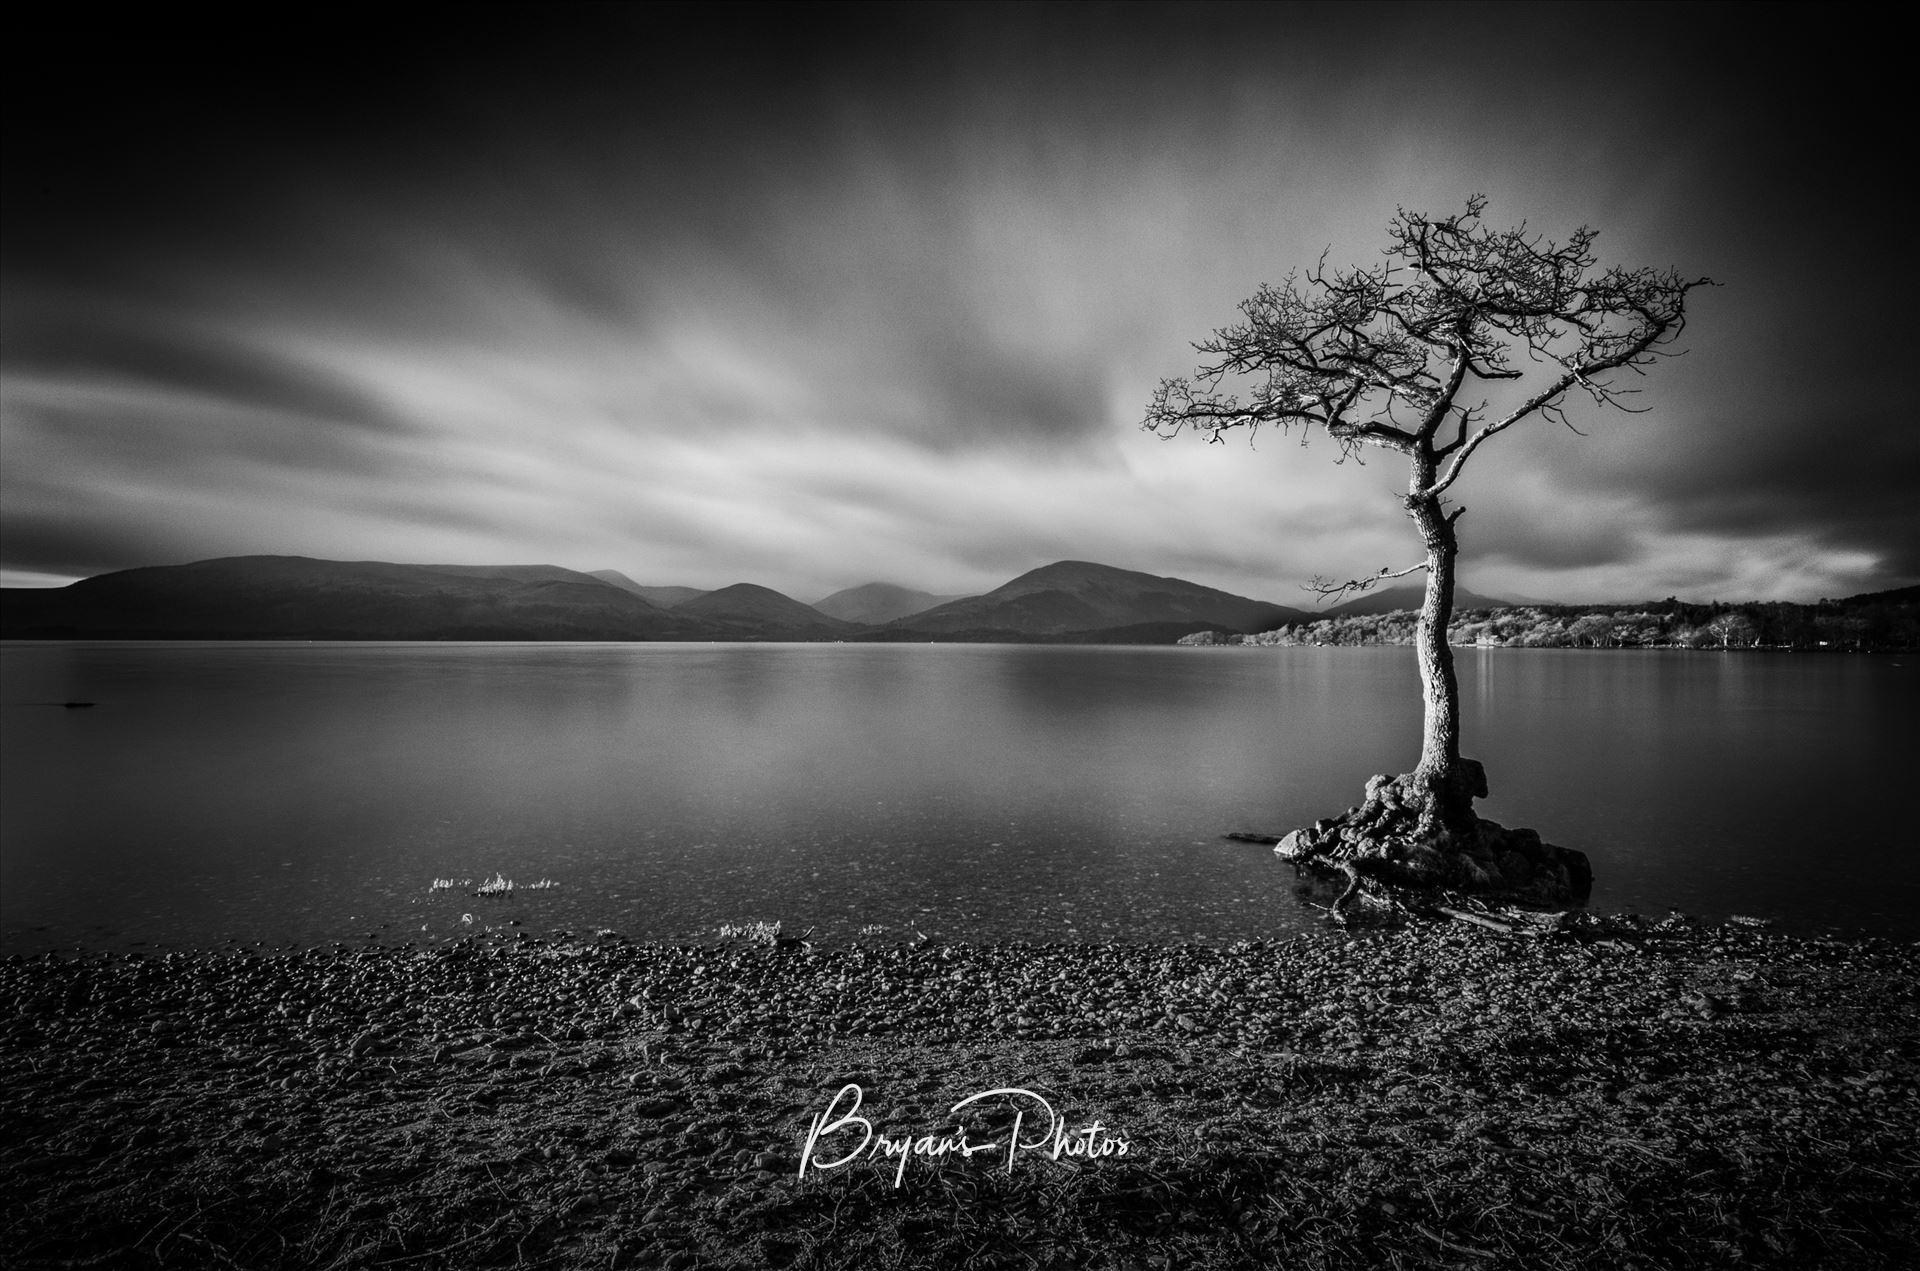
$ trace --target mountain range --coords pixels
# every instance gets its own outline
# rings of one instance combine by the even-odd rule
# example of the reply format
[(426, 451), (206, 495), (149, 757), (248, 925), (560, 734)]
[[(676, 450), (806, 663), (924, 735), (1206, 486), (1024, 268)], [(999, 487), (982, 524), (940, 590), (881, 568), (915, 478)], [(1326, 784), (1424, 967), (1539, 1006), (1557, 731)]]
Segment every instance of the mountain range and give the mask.
[(1201, 629), (1249, 632), (1307, 619), (1306, 613), (1184, 581), (1080, 561), (1062, 561), (1028, 572), (983, 595), (956, 599), (877, 582), (836, 593), (814, 607), (746, 581), (716, 590), (644, 586), (617, 571), (580, 572), (556, 566), (461, 566), (329, 561), (301, 557), (247, 556), (113, 572), (54, 589), (6, 589), (0, 596), (0, 638), (519, 640), (969, 640), (1164, 643)]
[[(843, 590), (810, 605), (748, 581), (713, 590), (679, 586), (644, 586), (614, 569), (586, 573), (552, 565), (480, 566), (347, 562), (288, 556), (246, 556), (112, 572), (53, 589), (0, 589), (0, 639), (235, 639), (541, 641), (911, 641), (1170, 643), (1201, 631), (1252, 633), (1319, 618), (1364, 616), (1419, 607), (1423, 590), (1418, 582), (1383, 588), (1314, 614), (1181, 580), (1082, 561), (1061, 561), (1029, 571), (982, 595), (954, 598), (878, 582)], [(1920, 590), (1912, 587), (1839, 601), (1841, 605), (1911, 604)], [(1515, 603), (1456, 588), (1455, 612), (1509, 607)]]

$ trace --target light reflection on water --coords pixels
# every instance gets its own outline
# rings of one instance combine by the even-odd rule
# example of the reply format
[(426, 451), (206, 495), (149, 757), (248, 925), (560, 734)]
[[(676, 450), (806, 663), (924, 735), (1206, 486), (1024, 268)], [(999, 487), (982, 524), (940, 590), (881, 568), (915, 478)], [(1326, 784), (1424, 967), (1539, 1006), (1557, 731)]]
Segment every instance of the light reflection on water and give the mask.
[[(1417, 752), (1418, 700), (1410, 651), (935, 645), (26, 644), (5, 647), (0, 922), (8, 950), (79, 944), (436, 940), (517, 918), (530, 931), (612, 929), (634, 938), (691, 938), (755, 918), (845, 939), (870, 924), (947, 939), (1233, 940), (1311, 929), (1290, 873), (1264, 849), (1219, 841), (1227, 829), (1284, 830), (1354, 803), (1368, 774), (1407, 768)], [(1465, 749), (1488, 763), (1494, 795), (1481, 810), (1595, 856), (1596, 907), (1768, 913), (1804, 925), (1857, 925), (1913, 936), (1920, 881), (1883, 795), (1915, 766), (1913, 675), (1887, 658), (1462, 650)], [(434, 878), (482, 879), (496, 874), (560, 885), (498, 901), (428, 888)]]

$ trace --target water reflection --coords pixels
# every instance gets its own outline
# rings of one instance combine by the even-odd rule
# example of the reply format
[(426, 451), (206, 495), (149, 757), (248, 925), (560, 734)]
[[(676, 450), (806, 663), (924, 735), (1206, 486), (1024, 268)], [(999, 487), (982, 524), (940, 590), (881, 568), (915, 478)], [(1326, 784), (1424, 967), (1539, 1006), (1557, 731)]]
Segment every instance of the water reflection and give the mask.
[[(1418, 689), (1409, 650), (727, 645), (226, 645), (10, 645), (0, 655), (5, 690), (0, 913), (8, 948), (91, 942), (446, 938), (475, 921), (681, 939), (752, 918), (848, 936), (870, 923), (946, 937), (1193, 939), (1281, 935), (1317, 921), (1292, 901), (1293, 878), (1262, 849), (1219, 842), (1225, 829), (1281, 830), (1352, 804), (1369, 773), (1404, 770), (1418, 755)], [(1466, 750), (1488, 762), (1494, 790), (1485, 812), (1595, 855), (1597, 906), (1786, 912), (1802, 920), (1912, 931), (1920, 884), (1882, 794), (1913, 764), (1914, 679), (1884, 659), (1490, 650), (1461, 653)], [(434, 878), (477, 879), (498, 872), (562, 885), (499, 902), (427, 888)], [(87, 713), (32, 707), (31, 702), (97, 700)], [(1833, 883), (1804, 886), (1809, 855)]]

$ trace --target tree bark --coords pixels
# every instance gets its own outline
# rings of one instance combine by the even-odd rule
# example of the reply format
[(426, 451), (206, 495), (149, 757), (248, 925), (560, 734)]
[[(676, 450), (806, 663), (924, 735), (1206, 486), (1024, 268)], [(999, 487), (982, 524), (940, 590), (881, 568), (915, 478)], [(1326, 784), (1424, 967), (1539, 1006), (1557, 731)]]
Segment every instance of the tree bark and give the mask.
[(1452, 519), (1445, 512), (1438, 497), (1417, 493), (1431, 485), (1431, 462), (1417, 455), (1407, 509), (1419, 530), (1427, 550), (1426, 588), (1416, 630), (1416, 649), (1423, 694), (1423, 732), (1420, 762), (1412, 775), (1414, 784), (1432, 800), (1435, 817), (1446, 826), (1470, 824), (1472, 798), (1484, 792), (1465, 770), (1460, 757), (1457, 677), (1447, 635), (1453, 607), (1458, 542)]

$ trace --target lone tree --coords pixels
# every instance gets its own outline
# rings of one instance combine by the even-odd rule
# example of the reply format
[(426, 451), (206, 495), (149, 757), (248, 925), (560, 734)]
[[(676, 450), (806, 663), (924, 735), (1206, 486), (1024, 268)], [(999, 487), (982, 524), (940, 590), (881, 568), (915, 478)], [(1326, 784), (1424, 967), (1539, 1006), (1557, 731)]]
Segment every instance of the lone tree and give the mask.
[(1571, 427), (1565, 411), (1578, 394), (1600, 407), (1629, 408), (1620, 373), (1644, 374), (1684, 329), (1687, 295), (1712, 280), (1649, 269), (1599, 268), (1592, 229), (1581, 228), (1563, 245), (1516, 228), (1494, 230), (1482, 222), (1486, 199), (1475, 195), (1461, 214), (1439, 219), (1402, 210), (1391, 220), (1381, 263), (1328, 271), (1326, 264), (1259, 289), (1240, 306), (1243, 319), (1193, 346), (1207, 360), (1192, 377), (1162, 380), (1151, 401), (1143, 426), (1168, 438), (1190, 430), (1218, 443), (1236, 428), (1323, 429), (1347, 458), (1372, 445), (1405, 455), (1410, 473), (1403, 504), (1426, 549), (1418, 564), (1342, 584), (1316, 579), (1313, 589), (1330, 596), (1424, 569), (1425, 593), (1416, 631), (1424, 704), (1423, 749), (1416, 769), (1396, 778), (1374, 777), (1362, 807), (1286, 836), (1278, 850), (1295, 861), (1333, 864), (1353, 879), (1343, 901), (1367, 880), (1514, 893), (1545, 901), (1583, 895), (1592, 878), (1583, 855), (1542, 844), (1531, 830), (1509, 830), (1474, 816), (1472, 801), (1487, 794), (1482, 766), (1460, 754), (1457, 682), (1446, 634), (1452, 610), (1461, 508), (1447, 495), (1485, 442), (1536, 417)]

